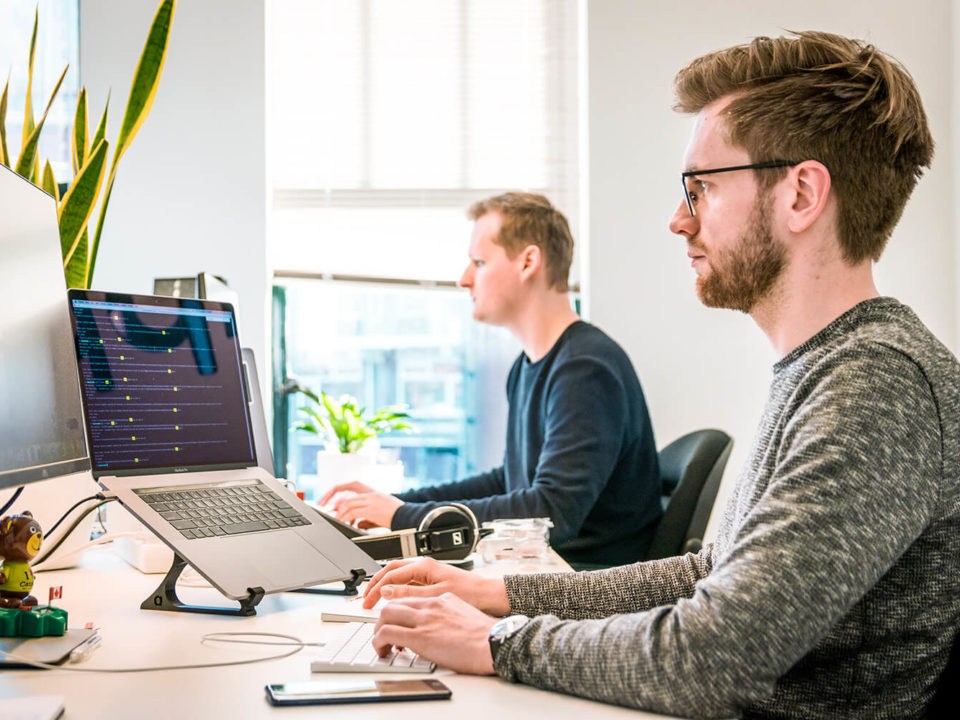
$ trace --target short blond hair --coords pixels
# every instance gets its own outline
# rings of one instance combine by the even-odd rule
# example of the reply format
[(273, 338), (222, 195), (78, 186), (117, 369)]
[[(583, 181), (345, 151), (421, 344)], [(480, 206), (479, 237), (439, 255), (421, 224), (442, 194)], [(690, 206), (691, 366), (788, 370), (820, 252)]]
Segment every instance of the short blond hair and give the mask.
[[(675, 76), (676, 110), (695, 114), (717, 99), (733, 96), (723, 112), (731, 141), (749, 152), (752, 162), (820, 160), (829, 170), (838, 207), (838, 238), (845, 259), (852, 263), (879, 258), (922, 172), (932, 161), (934, 145), (917, 87), (905, 68), (870, 44), (828, 33), (810, 31), (777, 38), (758, 37), (749, 43), (713, 52), (693, 61)], [(769, 188), (786, 174), (786, 169), (758, 171), (761, 188)]]
[(545, 196), (526, 192), (509, 192), (476, 202), (469, 207), (467, 213), (469, 219), (474, 221), (492, 212), (499, 213), (502, 219), (501, 228), (494, 242), (503, 247), (509, 257), (513, 258), (528, 245), (535, 245), (540, 249), (545, 261), (548, 287), (564, 293), (568, 290), (569, 273), (572, 262), (574, 242), (567, 219)]

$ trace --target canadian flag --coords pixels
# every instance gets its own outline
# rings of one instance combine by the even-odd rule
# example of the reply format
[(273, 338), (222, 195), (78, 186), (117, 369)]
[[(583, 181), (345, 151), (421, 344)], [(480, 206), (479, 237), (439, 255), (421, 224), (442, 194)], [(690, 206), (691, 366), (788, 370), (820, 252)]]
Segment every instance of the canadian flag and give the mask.
[(51, 604), (53, 600), (62, 598), (62, 586), (58, 586), (54, 587), (50, 587), (49, 592), (49, 601)]

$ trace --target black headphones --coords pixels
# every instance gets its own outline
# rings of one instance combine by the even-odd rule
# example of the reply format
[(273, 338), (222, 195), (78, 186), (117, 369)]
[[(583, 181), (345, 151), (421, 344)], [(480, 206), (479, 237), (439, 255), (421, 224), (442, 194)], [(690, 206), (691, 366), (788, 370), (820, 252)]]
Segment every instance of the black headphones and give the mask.
[(431, 510), (421, 521), (417, 530), (417, 550), (419, 555), (430, 556), (440, 560), (462, 560), (474, 551), (482, 534), (476, 517), (468, 507), (460, 503), (450, 503)]
[(459, 503), (448, 503), (430, 510), (421, 521), (418, 527), (390, 532), (365, 534), (333, 518), (332, 523), (375, 560), (381, 561), (422, 556), (451, 561), (463, 561), (474, 551), (481, 537), (491, 533), (492, 529), (480, 528), (475, 516), (469, 508)]

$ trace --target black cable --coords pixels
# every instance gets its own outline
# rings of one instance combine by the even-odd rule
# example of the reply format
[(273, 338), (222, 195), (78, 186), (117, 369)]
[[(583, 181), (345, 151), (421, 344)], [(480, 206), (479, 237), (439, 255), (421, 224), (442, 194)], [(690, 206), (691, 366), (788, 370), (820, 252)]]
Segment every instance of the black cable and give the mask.
[(23, 485), (15, 491), (13, 495), (3, 506), (0, 510), (0, 515), (1, 515), (8, 510), (18, 498), (24, 490)]
[(92, 500), (102, 500), (106, 497), (101, 493), (97, 493), (96, 495), (88, 497), (78, 501), (63, 514), (49, 530), (44, 531), (44, 535), (48, 537), (52, 535), (63, 521), (79, 506)]
[[(53, 546), (48, 549), (45, 548), (43, 553), (32, 561), (30, 565), (38, 565), (44, 562), (51, 557), (54, 552), (59, 548), (84, 519), (92, 512), (106, 504), (117, 499), (115, 498), (106, 498), (100, 502), (89, 507), (83, 513), (79, 514), (68, 529), (64, 532), (60, 536)], [(96, 495), (86, 500), (98, 499)], [(58, 526), (63, 519), (55, 524), (54, 529)], [(67, 514), (77, 507), (75, 504)]]

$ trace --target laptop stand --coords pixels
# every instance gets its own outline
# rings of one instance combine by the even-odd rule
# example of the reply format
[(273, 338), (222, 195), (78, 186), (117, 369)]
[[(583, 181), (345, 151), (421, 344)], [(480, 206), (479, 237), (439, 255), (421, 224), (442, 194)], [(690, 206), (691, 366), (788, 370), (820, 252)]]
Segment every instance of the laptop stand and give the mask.
[(319, 594), (342, 595), (353, 596), (358, 594), (358, 586), (366, 579), (366, 572), (362, 569), (351, 569), (351, 578), (343, 580), (344, 588), (340, 589), (317, 587), (310, 587), (300, 588), (292, 591), (314, 594)]
[(241, 607), (235, 608), (212, 606), (192, 605), (181, 602), (176, 593), (176, 584), (177, 580), (187, 564), (185, 560), (174, 552), (173, 562), (166, 575), (152, 595), (143, 601), (140, 609), (179, 612), (204, 613), (223, 615), (251, 616), (256, 614), (256, 606), (263, 597), (265, 591), (261, 588), (248, 588), (249, 596), (239, 601)]

